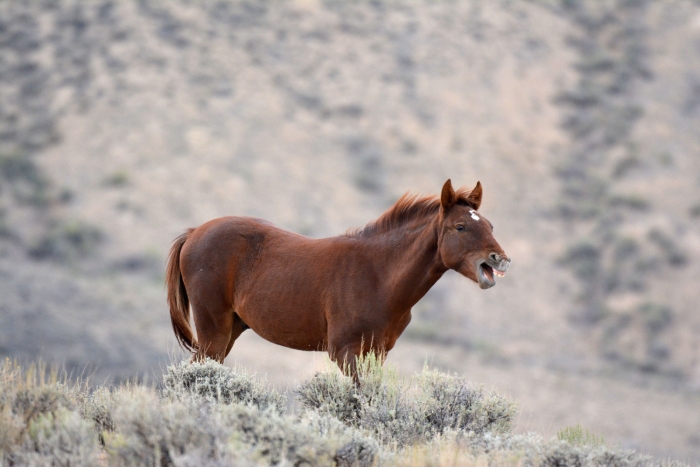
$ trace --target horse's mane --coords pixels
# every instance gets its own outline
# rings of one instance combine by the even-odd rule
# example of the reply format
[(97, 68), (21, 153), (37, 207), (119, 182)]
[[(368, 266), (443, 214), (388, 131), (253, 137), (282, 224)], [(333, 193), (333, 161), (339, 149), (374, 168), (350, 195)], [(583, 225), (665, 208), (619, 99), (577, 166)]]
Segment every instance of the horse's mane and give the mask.
[[(349, 229), (344, 235), (353, 238), (365, 238), (390, 231), (404, 225), (413, 220), (421, 219), (438, 213), (440, 206), (440, 197), (436, 195), (422, 196), (406, 192), (399, 200), (379, 217), (375, 220), (370, 222), (363, 228), (359, 228)], [(467, 206), (476, 207), (467, 199), (472, 190), (462, 186), (455, 194), (456, 200), (455, 204)]]

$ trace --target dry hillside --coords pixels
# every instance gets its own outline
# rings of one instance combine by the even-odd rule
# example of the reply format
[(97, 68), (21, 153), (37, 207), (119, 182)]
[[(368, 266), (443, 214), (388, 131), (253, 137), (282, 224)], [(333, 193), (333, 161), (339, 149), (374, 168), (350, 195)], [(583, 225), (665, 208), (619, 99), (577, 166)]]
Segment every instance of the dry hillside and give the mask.
[[(493, 222), (497, 239), (514, 261), (508, 275), (486, 293), (455, 273), (444, 277), (415, 309), (413, 321), (390, 358), (410, 370), (426, 360), (514, 394), (536, 419), (521, 420), (520, 428), (551, 432), (580, 420), (624, 445), (700, 459), (700, 288), (700, 5), (692, 1), (656, 2), (601, 1), (325, 2), (306, 0), (273, 3), (231, 0), (200, 2), (46, 0), (0, 2), (0, 355), (62, 362), (73, 371), (96, 367), (97, 381), (158, 374), (175, 347), (164, 297), (163, 268), (170, 241), (186, 228), (223, 215), (253, 215), (311, 237), (336, 235), (376, 218), (404, 192), (437, 193), (447, 177), (457, 185), (484, 184), (483, 214)], [(313, 372), (313, 355), (278, 349), (248, 333), (237, 343), (229, 360), (266, 372), (279, 384)]]

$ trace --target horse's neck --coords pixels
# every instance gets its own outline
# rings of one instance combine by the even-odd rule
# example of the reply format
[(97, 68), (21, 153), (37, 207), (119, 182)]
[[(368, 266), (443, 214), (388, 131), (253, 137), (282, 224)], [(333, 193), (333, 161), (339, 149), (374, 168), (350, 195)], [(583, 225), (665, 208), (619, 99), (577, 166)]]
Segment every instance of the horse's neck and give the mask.
[(432, 221), (423, 226), (403, 232), (396, 232), (388, 237), (388, 241), (382, 244), (384, 251), (382, 256), (386, 258), (388, 267), (387, 274), (390, 279), (387, 285), (391, 288), (388, 295), (392, 297), (393, 304), (399, 308), (410, 308), (418, 302), (447, 270), (440, 259), (438, 252), (437, 238), (438, 240), (437, 226)]

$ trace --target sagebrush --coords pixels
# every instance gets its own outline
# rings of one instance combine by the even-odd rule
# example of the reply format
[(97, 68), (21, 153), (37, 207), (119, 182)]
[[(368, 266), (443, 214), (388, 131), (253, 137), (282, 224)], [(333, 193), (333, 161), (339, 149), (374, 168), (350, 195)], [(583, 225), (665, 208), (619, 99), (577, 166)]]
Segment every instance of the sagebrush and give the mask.
[(510, 431), (516, 408), (512, 402), (493, 392), (487, 393), (480, 387), (472, 385), (463, 378), (434, 371), (427, 368), (413, 378), (402, 378), (389, 368), (384, 368), (376, 357), (370, 355), (359, 362), (358, 367), (359, 387), (336, 370), (317, 374), (309, 381), (302, 384), (297, 391), (300, 401), (304, 407), (334, 416), (345, 423), (372, 432), (375, 437), (386, 444), (396, 443), (402, 446), (429, 440), (448, 431), (481, 435), (488, 432), (505, 433)]
[(600, 443), (584, 442), (574, 432), (569, 438), (545, 440), (535, 435), (514, 435), (510, 433), (516, 409), (511, 401), (493, 392), (488, 392), (458, 376), (445, 374), (427, 368), (412, 377), (404, 377), (391, 367), (382, 367), (378, 357), (370, 356), (358, 362), (360, 386), (332, 367), (300, 385), (296, 391), (302, 407), (289, 410), (285, 396), (267, 387), (264, 382), (238, 369), (231, 369), (212, 361), (169, 366), (161, 386), (128, 384), (117, 387), (91, 387), (84, 381), (72, 381), (39, 365), (24, 369), (8, 360), (0, 365), (0, 460), (2, 466), (262, 466), (384, 466), (448, 465), (647, 466), (659, 464), (651, 459)]

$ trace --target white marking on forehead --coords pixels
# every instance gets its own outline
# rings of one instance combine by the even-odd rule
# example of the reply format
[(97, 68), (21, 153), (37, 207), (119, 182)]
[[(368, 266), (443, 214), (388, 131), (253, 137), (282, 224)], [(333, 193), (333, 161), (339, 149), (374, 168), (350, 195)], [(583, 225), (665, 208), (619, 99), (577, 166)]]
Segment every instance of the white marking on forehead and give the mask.
[(473, 209), (469, 211), (470, 212), (472, 219), (477, 220), (477, 221), (481, 219), (480, 218)]

